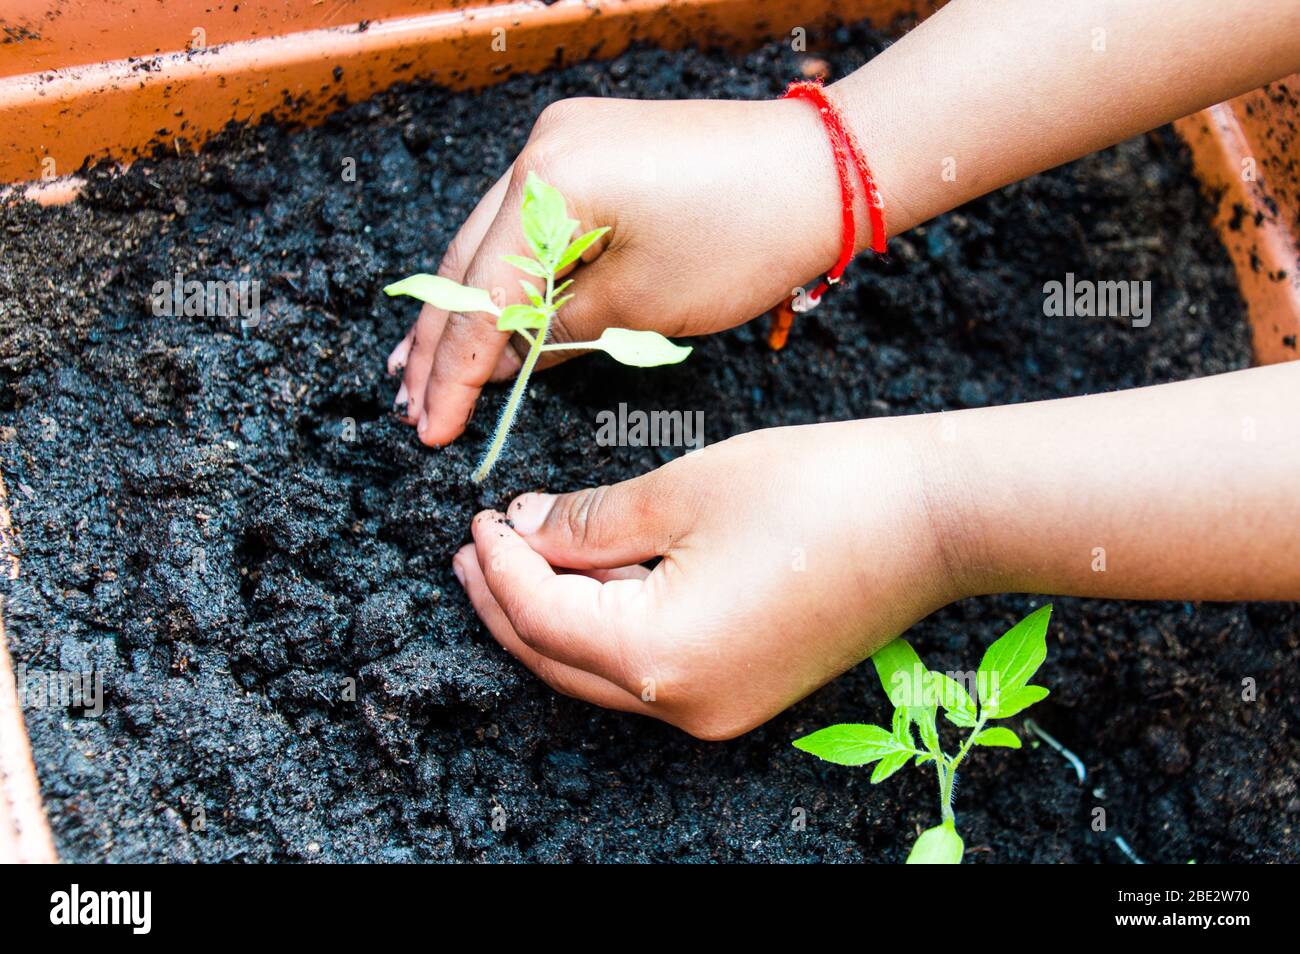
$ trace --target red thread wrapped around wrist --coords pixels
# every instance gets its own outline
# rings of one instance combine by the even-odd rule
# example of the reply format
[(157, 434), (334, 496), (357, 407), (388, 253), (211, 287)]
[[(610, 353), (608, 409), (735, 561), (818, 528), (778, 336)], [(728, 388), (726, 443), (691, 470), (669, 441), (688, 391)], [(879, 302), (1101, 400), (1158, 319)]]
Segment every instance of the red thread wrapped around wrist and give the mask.
[(783, 98), (806, 100), (816, 107), (832, 147), (841, 194), (841, 212), (842, 230), (840, 255), (830, 270), (804, 297), (804, 304), (796, 310), (796, 295), (792, 295), (775, 310), (773, 324), (769, 334), (769, 346), (776, 351), (785, 346), (795, 313), (815, 308), (829, 287), (837, 283), (854, 255), (856, 240), (856, 226), (854, 208), (856, 199), (851, 170), (855, 168), (863, 186), (871, 229), (871, 249), (878, 254), (885, 253), (887, 239), (883, 203), (861, 145), (839, 109), (827, 96), (819, 81), (791, 82)]

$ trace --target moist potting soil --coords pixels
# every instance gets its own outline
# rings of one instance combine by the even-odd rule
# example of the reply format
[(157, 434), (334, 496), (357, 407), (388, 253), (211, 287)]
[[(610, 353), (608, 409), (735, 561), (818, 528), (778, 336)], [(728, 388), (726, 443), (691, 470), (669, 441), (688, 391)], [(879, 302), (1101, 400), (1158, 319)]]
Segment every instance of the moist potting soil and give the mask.
[[(456, 228), (522, 144), (538, 111), (564, 95), (772, 98), (799, 72), (800, 58), (780, 42), (748, 56), (648, 50), (463, 94), (410, 86), (345, 109), (320, 128), (233, 128), (197, 155), (136, 162), (124, 176), (97, 167), (81, 200), (59, 209), (14, 202), (0, 210), (0, 461), (19, 538), (20, 576), (1, 584), (14, 662), (29, 673), (100, 671), (104, 712), (28, 703), (24, 711), (57, 848), (67, 860), (540, 860), (903, 860), (916, 832), (937, 822), (934, 778), (910, 769), (875, 787), (865, 771), (831, 767), (793, 749), (789, 740), (830, 722), (888, 719), (873, 667), (862, 665), (745, 737), (723, 744), (699, 742), (668, 726), (558, 697), (504, 653), (482, 629), (449, 569), (474, 513), (528, 489), (566, 490), (634, 477), (683, 451), (597, 444), (599, 412), (618, 408), (702, 410), (709, 443), (755, 428), (1036, 400), (1192, 378), (1249, 364), (1244, 308), (1182, 145), (1166, 128), (1000, 191), (891, 240), (887, 261), (860, 260), (818, 311), (800, 317), (784, 352), (767, 350), (763, 321), (700, 341), (684, 365), (641, 372), (592, 355), (536, 377), (508, 447), (485, 486), (467, 480), (505, 394), (493, 386), (458, 443), (430, 451), (389, 414), (396, 387), (383, 362), (414, 316), (413, 304), (382, 295), (386, 282), (434, 267)], [(1125, 862), (1116, 834), (1149, 862), (1294, 861), (1300, 679), (1295, 666), (1300, 618), (1295, 605), (1154, 603), (1058, 599), (1040, 682), (1053, 690), (1033, 717), (1085, 763), (1085, 781), (1048, 745), (976, 752), (961, 777), (956, 806), (969, 862)], [(971, 669), (989, 642), (1045, 598), (1010, 596), (961, 601), (919, 624), (908, 637), (934, 668)], [(1045, 316), (1043, 285), (1074, 276), (1152, 282), (1152, 321)], [(258, 281), (258, 315), (155, 314), (154, 288), (181, 281)], [(856, 27), (810, 41), (841, 77), (884, 47), (880, 34)]]

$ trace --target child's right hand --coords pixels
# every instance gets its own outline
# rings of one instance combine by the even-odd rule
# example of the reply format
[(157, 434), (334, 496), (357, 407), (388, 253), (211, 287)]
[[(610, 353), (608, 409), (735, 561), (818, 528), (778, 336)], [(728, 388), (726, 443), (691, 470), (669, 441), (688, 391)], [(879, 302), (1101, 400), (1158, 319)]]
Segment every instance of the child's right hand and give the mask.
[[(613, 230), (587, 253), (570, 301), (553, 330), (557, 341), (588, 340), (610, 326), (657, 330), (670, 336), (718, 332), (756, 316), (834, 264), (840, 245), (839, 185), (826, 135), (816, 111), (801, 101), (652, 101), (577, 99), (556, 102), (541, 115), (521, 155), (470, 216), (447, 251), (440, 272), (450, 279), (503, 293), (505, 303), (522, 301), (517, 271), (500, 261), (501, 255), (526, 253), (518, 218), (523, 183), (529, 170), (561, 189), (584, 230), (607, 225)], [(1100, 7), (1092, 0), (1008, 0), (994, 5), (955, 0), (829, 91), (864, 145), (893, 235), (995, 188), (1082, 155), (1300, 69), (1300, 6), (1292, 0), (1255, 0), (1248, 18), (1220, 0), (1160, 0)], [(410, 332), (389, 358), (390, 373), (405, 368), (397, 398), (426, 444), (446, 444), (461, 433), (484, 383), (512, 376), (520, 361), (490, 317), (448, 314), (426, 305)], [(857, 248), (870, 240), (863, 197), (857, 195)], [(1098, 34), (1107, 38), (1104, 57), (1094, 46)]]
[[(529, 254), (518, 222), (523, 183), (531, 170), (563, 192), (582, 231), (608, 225), (612, 230), (586, 254), (575, 278), (574, 297), (551, 326), (553, 341), (593, 340), (608, 326), (655, 330), (669, 336), (706, 334), (733, 327), (763, 312), (835, 262), (839, 247), (839, 193), (829, 146), (814, 109), (797, 102), (574, 100), (559, 101), (543, 112), (521, 154), (475, 209), (446, 252), (438, 273), (464, 284), (502, 292), (502, 303), (521, 301), (520, 272), (500, 259), (505, 254)], [(406, 417), (426, 444), (444, 445), (461, 434), (484, 383), (514, 376), (521, 360), (490, 316), (451, 314), (425, 304), (416, 323), (389, 358), (389, 373), (404, 375), (396, 403), (407, 405)], [(557, 352), (543, 357), (544, 367), (576, 352)]]

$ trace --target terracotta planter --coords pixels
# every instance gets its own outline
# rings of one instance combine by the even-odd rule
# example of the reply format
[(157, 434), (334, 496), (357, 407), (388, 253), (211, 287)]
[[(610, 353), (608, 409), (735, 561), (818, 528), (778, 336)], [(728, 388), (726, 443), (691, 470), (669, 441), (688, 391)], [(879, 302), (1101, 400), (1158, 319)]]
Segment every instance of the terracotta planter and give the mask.
[(1196, 172), (1206, 188), (1222, 196), (1214, 224), (1232, 259), (1252, 327), (1254, 355), (1258, 363), (1272, 363), (1300, 358), (1300, 187), (1300, 165), (1294, 160), (1300, 139), (1300, 74), (1177, 121), (1174, 127), (1191, 148)]
[[(155, 151), (195, 149), (231, 121), (288, 120), (309, 123), (397, 82), (426, 78), (454, 87), (473, 87), (587, 58), (613, 56), (638, 39), (670, 47), (706, 42), (742, 48), (836, 21), (868, 19), (885, 26), (901, 16), (924, 17), (942, 0), (650, 0), (420, 0), (325, 0), (315, 3), (108, 0), (83, 5), (67, 0), (0, 0), (0, 184), (9, 184), (45, 202), (67, 201), (77, 194), (76, 170), (103, 157), (123, 162)], [(1300, 75), (1178, 121), (1176, 128), (1192, 148), (1197, 174), (1208, 189), (1223, 196), (1215, 224), (1236, 268), (1252, 327), (1255, 355), (1261, 363), (1296, 358), (1300, 327), (1300, 169), (1295, 162)], [(0, 603), (0, 861), (54, 859), (6, 646)], [(0, 571), (16, 576), (20, 566), (0, 480)]]
[[(40, 796), (8, 648), (4, 623), (3, 602), (0, 598), (0, 862), (52, 862), (56, 860), (52, 839), (41, 805)], [(0, 571), (13, 580), (19, 574), (19, 564), (13, 543), (14, 533), (7, 504), (4, 480), (0, 475)]]

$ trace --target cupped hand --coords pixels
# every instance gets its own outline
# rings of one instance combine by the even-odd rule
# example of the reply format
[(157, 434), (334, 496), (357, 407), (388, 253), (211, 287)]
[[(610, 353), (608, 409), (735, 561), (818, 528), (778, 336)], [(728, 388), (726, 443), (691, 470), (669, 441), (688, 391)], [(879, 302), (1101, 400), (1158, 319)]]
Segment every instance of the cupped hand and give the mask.
[[(498, 642), (555, 690), (606, 707), (651, 715), (705, 739), (728, 739), (758, 725), (853, 665), (920, 618), (963, 593), (943, 493), (925, 457), (924, 417), (791, 427), (755, 432), (707, 447), (626, 483), (558, 495), (524, 493), (502, 513), (483, 511), (472, 521), (473, 542), (457, 552), (452, 565), (479, 615)], [(652, 570), (640, 564), (661, 556)]]
[[(765, 311), (834, 262), (838, 251), (839, 192), (829, 147), (815, 112), (800, 102), (574, 100), (558, 101), (543, 112), (518, 158), (479, 203), (448, 247), (437, 273), (458, 282), (494, 291), (500, 305), (524, 301), (517, 270), (502, 261), (503, 254), (529, 254), (518, 219), (524, 182), (531, 171), (563, 192), (581, 232), (606, 225), (612, 230), (585, 253), (575, 275), (574, 295), (551, 328), (557, 342), (592, 340), (608, 327), (654, 330), (669, 336), (709, 334), (735, 326)], [(388, 358), (389, 374), (403, 374), (395, 403), (426, 445), (444, 445), (461, 434), (485, 382), (513, 377), (521, 358), (490, 315), (449, 313), (425, 304), (411, 330)], [(542, 368), (572, 353), (561, 351), (544, 355)]]

